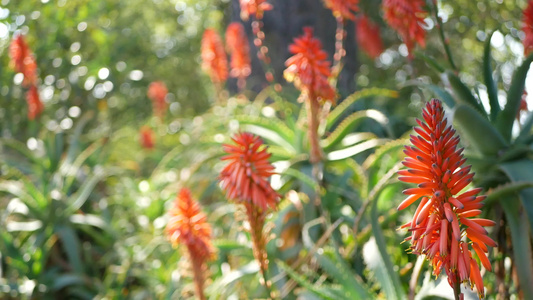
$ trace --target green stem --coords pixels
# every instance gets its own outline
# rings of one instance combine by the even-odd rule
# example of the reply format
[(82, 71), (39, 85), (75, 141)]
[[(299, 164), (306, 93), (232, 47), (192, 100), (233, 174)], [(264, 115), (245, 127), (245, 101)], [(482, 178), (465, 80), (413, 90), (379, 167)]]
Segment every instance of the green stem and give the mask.
[(333, 57), (332, 76), (331, 75), (332, 86), (336, 86), (342, 67), (342, 59), (345, 55), (344, 42), (345, 34), (344, 25), (344, 21), (342, 17), (337, 17), (336, 19), (337, 25), (335, 37), (335, 53)]
[[(460, 283), (457, 279), (456, 281), (453, 288), (454, 292), (454, 296), (455, 300), (460, 300), (461, 291), (460, 284)], [(458, 276), (455, 277), (458, 278)]]
[(437, 0), (433, 1), (434, 8), (434, 12), (437, 23), (437, 27), (439, 32), (439, 35), (443, 43), (444, 48), (449, 62), (452, 69), (456, 71), (458, 70), (454, 62), (450, 48), (448, 43), (444, 34), (443, 25), (442, 19), (439, 17), (438, 12), (438, 7)]

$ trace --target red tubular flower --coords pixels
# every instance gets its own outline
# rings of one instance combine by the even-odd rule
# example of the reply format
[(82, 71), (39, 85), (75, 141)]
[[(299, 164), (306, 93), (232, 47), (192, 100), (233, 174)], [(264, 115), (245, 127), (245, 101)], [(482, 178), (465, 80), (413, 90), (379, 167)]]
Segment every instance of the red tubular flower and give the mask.
[(288, 82), (294, 82), (296, 87), (307, 94), (312, 102), (319, 99), (335, 102), (336, 92), (328, 82), (328, 77), (331, 75), (330, 70), (330, 64), (327, 60), (327, 53), (323, 50), (320, 40), (313, 36), (313, 29), (309, 27), (305, 27), (303, 36), (294, 39), (294, 43), (289, 46), (289, 51), (294, 55), (285, 62), (287, 68), (284, 72), (284, 76)]
[(241, 202), (249, 202), (264, 211), (268, 208), (275, 209), (279, 194), (273, 190), (267, 179), (273, 174), (274, 167), (269, 162), (270, 155), (260, 138), (249, 133), (239, 133), (232, 139), (235, 143), (234, 145), (224, 144), (224, 151), (228, 154), (221, 159), (229, 161), (229, 163), (221, 172), (220, 177), (222, 188), (226, 193), (228, 198)]
[(366, 15), (362, 15), (356, 19), (356, 37), (359, 45), (370, 57), (374, 59), (380, 56), (384, 49), (383, 43), (381, 37), (380, 30), (379, 26), (373, 23)]
[(262, 19), (265, 11), (272, 10), (273, 6), (265, 0), (240, 0), (241, 15), (240, 15), (242, 20), (247, 21), (250, 16), (254, 16), (258, 20)]
[(498, 245), (490, 238), (483, 226), (492, 226), (496, 223), (487, 219), (471, 218), (481, 214), (482, 201), (487, 197), (476, 195), (482, 190), (478, 188), (464, 192), (461, 191), (473, 180), (474, 173), (470, 173), (471, 166), (463, 166), (466, 160), (462, 155), (463, 149), (457, 149), (459, 138), (452, 127), (447, 125), (441, 101), (434, 99), (427, 103), (422, 115), (424, 121), (416, 120), (420, 127), (413, 128), (418, 136), (411, 136), (412, 146), (406, 146), (404, 151), (407, 155), (403, 163), (409, 169), (398, 171), (400, 181), (418, 184), (417, 188), (410, 188), (403, 192), (408, 196), (397, 208), (402, 210), (420, 198), (423, 198), (411, 221), (401, 227), (410, 229), (412, 235), (406, 239), (411, 241), (412, 253), (425, 255), (433, 263), (433, 275), (438, 276), (443, 268), (447, 274), (450, 285), (455, 288), (455, 282), (470, 282), (472, 288), (476, 286), (480, 298), (484, 298), (484, 288), (477, 262), (472, 257), (472, 252), (468, 250), (468, 244), (472, 244), (473, 249), (485, 268), (490, 271), (491, 267), (486, 254), (488, 250), (487, 246), (494, 247)]
[(382, 5), (384, 13), (384, 18), (391, 28), (395, 29), (401, 37), (408, 49), (409, 53), (409, 57), (412, 57), (412, 52), (416, 42), (422, 47), (425, 48), (425, 31), (422, 26), (425, 24), (424, 18), (427, 16), (427, 12), (423, 8), (426, 2), (422, 0), (384, 0)]
[(24, 77), (23, 85), (27, 86), (31, 85), (35, 85), (37, 81), (37, 67), (35, 59), (24, 38), (22, 35), (19, 35), (13, 39), (10, 45), (9, 50), (10, 55), (12, 63), (16, 72), (23, 73)]
[(533, 1), (529, 0), (527, 8), (523, 11), (523, 25), (522, 29), (525, 34), (525, 37), (523, 41), (524, 49), (524, 54), (527, 56), (532, 53), (533, 53)]
[[(244, 81), (251, 73), (251, 64), (249, 44), (243, 25), (238, 22), (233, 22), (228, 27), (226, 31), (226, 44), (230, 54), (231, 54), (231, 65), (230, 76), (240, 80), (239, 84), (244, 85)], [(239, 87), (243, 89), (243, 86)]]
[(227, 58), (222, 41), (219, 35), (212, 29), (206, 29), (203, 34), (201, 46), (201, 55), (203, 63), (202, 66), (209, 74), (213, 83), (218, 84), (222, 84), (227, 80), (228, 74)]
[(142, 148), (150, 150), (154, 148), (155, 146), (155, 135), (151, 128), (147, 126), (143, 126), (140, 130), (140, 143), (142, 147)]
[(359, 10), (358, 6), (359, 0), (324, 0), (325, 7), (332, 11), (334, 16), (337, 18), (355, 20), (355, 16), (354, 12), (356, 12)]
[(167, 104), (165, 100), (167, 93), (168, 95), (168, 90), (164, 82), (159, 81), (155, 81), (149, 84), (147, 95), (152, 102), (153, 107), (153, 111), (156, 116), (162, 120), (163, 120), (167, 109)]
[(207, 216), (202, 212), (198, 203), (193, 200), (188, 189), (184, 188), (179, 191), (174, 207), (169, 212), (170, 218), (166, 228), (166, 232), (170, 240), (174, 246), (181, 244), (186, 245), (192, 266), (196, 288), (197, 297), (200, 299), (205, 299), (203, 292), (203, 288), (205, 268), (206, 261), (213, 259), (215, 254), (214, 248), (211, 241), (211, 227), (207, 220)]
[(28, 106), (28, 118), (29, 120), (33, 120), (37, 118), (43, 111), (44, 107), (40, 99), (37, 87), (35, 85), (31, 85), (29, 89), (26, 94), (26, 99)]

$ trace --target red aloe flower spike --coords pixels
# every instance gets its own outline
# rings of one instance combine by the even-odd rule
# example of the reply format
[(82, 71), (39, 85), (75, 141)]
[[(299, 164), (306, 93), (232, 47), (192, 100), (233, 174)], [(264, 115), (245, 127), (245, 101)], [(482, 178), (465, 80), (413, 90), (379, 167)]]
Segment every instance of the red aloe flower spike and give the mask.
[(230, 76), (238, 79), (238, 86), (241, 91), (244, 87), (246, 78), (251, 74), (251, 64), (249, 44), (243, 25), (238, 22), (233, 22), (228, 27), (226, 31), (226, 45), (231, 55), (231, 65)]
[(147, 95), (152, 102), (154, 114), (161, 120), (163, 120), (167, 109), (167, 104), (165, 100), (168, 93), (168, 90), (164, 82), (159, 81), (155, 81), (150, 84), (148, 88)]
[(524, 32), (525, 36), (524, 41), (523, 39), (524, 51), (524, 55), (528, 56), (529, 54), (533, 53), (533, 1), (530, 0), (526, 8), (523, 12), (523, 22), (522, 31)]
[(207, 216), (202, 212), (198, 203), (192, 199), (189, 189), (183, 188), (178, 194), (174, 207), (170, 209), (169, 214), (170, 218), (166, 228), (168, 238), (174, 246), (181, 244), (186, 245), (193, 270), (197, 299), (206, 299), (203, 290), (205, 267), (206, 262), (213, 259), (215, 255), (214, 248), (211, 241), (211, 227), (207, 220)]
[(284, 71), (284, 75), (288, 82), (293, 82), (297, 88), (306, 93), (310, 101), (324, 100), (334, 102), (336, 95), (336, 91), (328, 84), (328, 77), (331, 75), (330, 70), (330, 64), (327, 60), (327, 53), (323, 50), (320, 40), (313, 36), (313, 29), (309, 27), (305, 27), (303, 36), (294, 39), (294, 43), (289, 46), (289, 50), (293, 55), (284, 63), (288, 68)]
[(228, 165), (220, 172), (221, 188), (225, 191), (228, 198), (244, 205), (250, 226), (249, 230), (252, 238), (253, 250), (254, 256), (259, 263), (265, 286), (269, 289), (270, 285), (267, 279), (266, 273), (268, 269), (268, 259), (266, 251), (266, 245), (268, 241), (268, 232), (265, 232), (265, 222), (267, 213), (269, 209), (276, 209), (277, 203), (280, 196), (271, 186), (267, 179), (273, 174), (274, 167), (268, 161), (270, 155), (260, 138), (250, 133), (243, 132), (237, 134), (232, 139), (235, 144), (228, 145), (224, 145), (224, 151), (228, 154), (221, 159), (229, 161)]
[(306, 99), (306, 103), (308, 122), (308, 135), (311, 147), (310, 160), (313, 164), (319, 162), (322, 158), (322, 154), (319, 142), (318, 134), (320, 107), (319, 100), (335, 102), (336, 93), (333, 87), (329, 84), (328, 79), (330, 75), (330, 64), (326, 59), (328, 54), (322, 48), (321, 41), (313, 37), (313, 29), (309, 27), (305, 27), (303, 36), (294, 39), (294, 43), (289, 46), (289, 51), (294, 55), (285, 62), (287, 68), (284, 72), (284, 76), (288, 82), (294, 82), (295, 86), (301, 90)]
[(258, 20), (262, 19), (265, 11), (272, 10), (273, 6), (265, 0), (240, 0), (240, 4), (241, 12), (240, 16), (243, 21), (247, 21), (250, 16), (254, 16)]
[(26, 94), (26, 99), (28, 106), (28, 118), (29, 120), (33, 120), (40, 116), (44, 109), (43, 103), (41, 101), (39, 95), (38, 90), (36, 86), (32, 84)]
[(9, 52), (11, 59), (13, 65), (16, 72), (21, 72), (24, 76), (23, 86), (27, 86), (36, 85), (37, 81), (37, 65), (34, 56), (28, 46), (23, 36), (19, 35), (13, 39), (9, 47)]
[(232, 139), (235, 144), (227, 144), (223, 146), (225, 151), (228, 154), (221, 159), (229, 162), (227, 166), (221, 171), (220, 176), (221, 184), (229, 199), (241, 202), (250, 202), (263, 211), (267, 210), (268, 208), (275, 209), (279, 198), (279, 194), (273, 190), (267, 179), (273, 174), (274, 167), (268, 161), (271, 155), (267, 151), (267, 149), (259, 137), (246, 132), (236, 134)]
[(147, 126), (143, 126), (140, 130), (140, 143), (142, 148), (150, 150), (154, 148), (155, 146), (155, 135), (151, 128)]
[(409, 52), (409, 57), (412, 58), (412, 54), (415, 44), (418, 43), (421, 47), (425, 48), (425, 31), (423, 27), (425, 23), (424, 19), (427, 15), (427, 13), (423, 8), (425, 5), (425, 1), (421, 0), (384, 0), (382, 5), (384, 13), (384, 18), (391, 28), (396, 30), (406, 45)]
[(360, 0), (323, 0), (325, 6), (333, 12), (334, 17), (346, 19), (355, 20), (355, 16), (354, 12), (357, 12), (359, 9), (358, 4)]
[[(358, 44), (363, 50), (367, 55), (373, 59), (379, 57), (384, 50), (384, 46), (382, 40), (379, 26), (371, 21), (366, 15), (362, 15), (356, 19), (356, 36)], [(425, 134), (421, 129), (420, 131)], [(422, 137), (426, 138), (425, 136)]]
[(221, 85), (227, 80), (228, 74), (227, 58), (222, 41), (219, 35), (212, 29), (205, 29), (202, 39), (201, 48), (202, 66), (209, 74), (213, 83), (216, 85)]
[(147, 96), (152, 102), (152, 108), (154, 115), (162, 121), (164, 118), (167, 108), (167, 104), (165, 100), (168, 93), (168, 90), (164, 82), (160, 81), (155, 81), (150, 83), (148, 87)]
[[(456, 149), (460, 139), (454, 136), (456, 131), (444, 120), (444, 112), (441, 102), (435, 99), (427, 103), (423, 112), (423, 121), (416, 120), (420, 127), (414, 129), (418, 136), (410, 136), (414, 146), (405, 146), (406, 157), (403, 163), (408, 169), (398, 171), (400, 181), (418, 184), (416, 188), (408, 188), (402, 193), (409, 195), (397, 209), (404, 209), (422, 197), (412, 222), (403, 226), (411, 232), (410, 240), (412, 253), (426, 255), (433, 265), (433, 274), (438, 275), (441, 268), (445, 270), (450, 284), (459, 297), (458, 282), (469, 282), (477, 288), (479, 296), (483, 298), (484, 292), (479, 269), (473, 270), (474, 263), (468, 248), (468, 239), (472, 242), (473, 248), (485, 268), (491, 270), (490, 261), (486, 255), (488, 251), (487, 246), (496, 247), (496, 243), (490, 238), (484, 226), (494, 226), (494, 222), (490, 220), (471, 218), (479, 215), (485, 196), (476, 196), (482, 189), (474, 189), (461, 193), (474, 177), (470, 166), (463, 166), (466, 160), (462, 157), (462, 149)], [(465, 235), (467, 240), (461, 240)]]

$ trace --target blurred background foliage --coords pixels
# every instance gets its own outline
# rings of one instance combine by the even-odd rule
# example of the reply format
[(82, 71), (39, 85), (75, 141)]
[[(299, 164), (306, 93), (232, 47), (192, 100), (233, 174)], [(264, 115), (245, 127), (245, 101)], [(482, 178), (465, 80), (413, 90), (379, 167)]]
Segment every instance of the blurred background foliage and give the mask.
[[(0, 1), (0, 208), (0, 297), (6, 299), (175, 299), (194, 297), (186, 259), (167, 242), (164, 232), (167, 211), (180, 187), (189, 185), (208, 213), (219, 257), (210, 266), (209, 299), (242, 299), (264, 297), (248, 236), (243, 232), (238, 209), (227, 202), (218, 187), (216, 177), (223, 165), (221, 144), (229, 142), (229, 136), (239, 129), (256, 132), (269, 144), (277, 168), (283, 172), (271, 181), (284, 197), (278, 211), (269, 216), (276, 238), (268, 246), (273, 284), (285, 299), (404, 299), (416, 288), (417, 299), (449, 296), (445, 280), (434, 282), (422, 260), (405, 253), (404, 234), (395, 229), (409, 219), (408, 213), (396, 213), (404, 186), (394, 179), (403, 146), (424, 101), (436, 95), (454, 97), (445, 76), (427, 62), (450, 68), (433, 18), (427, 18), (427, 48), (412, 61), (407, 61), (407, 48), (381, 18), (378, 1), (361, 1), (361, 9), (380, 25), (386, 51), (374, 61), (357, 49), (352, 22), (348, 22), (347, 63), (339, 81), (339, 92), (346, 105), (332, 113), (322, 140), (328, 159), (324, 171), (321, 207), (312, 202), (317, 190), (306, 155), (308, 148), (297, 90), (282, 82), (281, 72), (288, 54), (286, 47), (305, 25), (314, 25), (331, 59), (334, 49), (334, 19), (319, 0), (272, 0), (275, 9), (265, 17), (265, 29), (277, 78), (284, 86), (279, 94), (266, 84), (260, 63), (256, 60), (247, 90), (238, 95), (232, 80), (223, 94), (227, 103), (216, 103), (218, 93), (200, 67), (200, 39), (205, 28), (213, 27), (222, 33), (230, 21), (238, 20), (237, 1), (211, 0), (56, 0), (26, 1), (6, 0)], [(460, 79), (488, 106), (483, 74), (484, 45), (492, 31), (497, 30), (490, 42), (499, 99), (506, 99), (515, 69), (524, 61), (520, 18), (527, 1), (493, 1), (439, 0), (439, 11)], [(40, 120), (28, 121), (21, 78), (10, 67), (8, 46), (15, 32), (24, 34), (38, 62), (40, 94), (46, 108)], [(484, 277), (490, 299), (525, 296), (517, 290), (515, 264), (509, 261), (514, 244), (493, 259), (506, 264), (500, 274), (486, 273)], [(170, 108), (163, 121), (152, 116), (152, 105), (146, 94), (150, 81), (163, 80), (170, 91), (165, 99)], [(480, 181), (487, 190), (514, 179), (509, 161), (501, 161), (499, 170), (483, 169), (489, 174)], [(143, 124), (154, 129), (156, 149), (142, 149), (137, 132)], [(295, 11), (301, 12), (282, 27), (277, 23)], [(533, 76), (526, 78), (526, 88), (533, 94)], [(510, 229), (505, 229), (501, 240), (505, 246)], [(503, 218), (500, 207), (489, 212)], [(528, 151), (519, 158), (532, 161)]]

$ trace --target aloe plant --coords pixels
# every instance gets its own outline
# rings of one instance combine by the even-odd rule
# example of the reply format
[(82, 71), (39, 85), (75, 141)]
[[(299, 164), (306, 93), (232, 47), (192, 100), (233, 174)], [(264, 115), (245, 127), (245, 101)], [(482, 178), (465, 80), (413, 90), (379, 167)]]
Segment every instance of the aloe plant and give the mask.
[[(452, 94), (434, 86), (429, 87), (436, 95), (453, 101), (444, 101), (454, 109), (453, 121), (465, 137), (466, 143), (470, 146), (467, 155), (472, 158), (474, 168), (479, 174), (480, 185), (489, 190), (494, 189), (495, 196), (491, 197), (490, 206), (500, 206), (505, 214), (506, 225), (493, 234), (497, 236), (510, 230), (513, 251), (512, 258), (517, 262), (514, 266), (519, 280), (519, 285), (525, 299), (533, 297), (533, 266), (531, 245), (533, 230), (533, 191), (531, 187), (533, 175), (533, 138), (532, 125), (533, 113), (529, 112), (525, 123), (519, 127), (516, 120), (525, 86), (526, 76), (533, 60), (533, 55), (526, 57), (516, 69), (509, 85), (505, 104), (501, 108), (498, 99), (499, 83), (494, 80), (492, 64), (490, 34), (485, 41), (482, 74), (487, 91), (489, 107), (484, 106), (480, 100), (455, 72), (442, 70), (447, 77)], [(496, 193), (505, 186), (506, 194)]]

